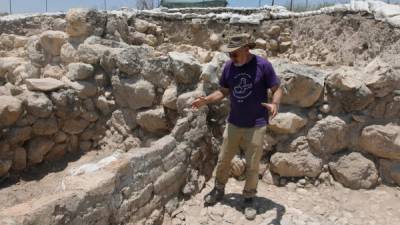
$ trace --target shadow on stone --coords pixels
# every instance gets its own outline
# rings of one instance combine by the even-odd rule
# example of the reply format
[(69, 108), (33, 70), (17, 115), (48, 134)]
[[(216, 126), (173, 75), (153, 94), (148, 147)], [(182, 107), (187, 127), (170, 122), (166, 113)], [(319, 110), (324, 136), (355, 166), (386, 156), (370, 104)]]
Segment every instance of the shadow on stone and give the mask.
[(16, 184), (21, 181), (26, 182), (35, 180), (38, 181), (42, 179), (49, 174), (62, 171), (68, 166), (68, 164), (76, 161), (80, 159), (84, 152), (78, 150), (78, 152), (67, 154), (62, 158), (52, 162), (48, 162), (46, 161), (39, 164), (34, 167), (29, 168), (19, 172), (19, 173), (15, 172), (4, 178), (0, 181), (0, 190)]
[[(281, 221), (282, 218), (285, 212), (286, 211), (284, 206), (269, 199), (262, 197), (257, 196), (254, 200), (255, 200), (255, 204), (257, 209), (257, 215), (260, 215), (274, 209), (276, 210), (276, 216), (267, 224), (270, 225), (280, 225)], [(236, 209), (238, 211), (243, 213), (244, 211), (244, 198), (241, 194), (233, 193), (229, 193), (224, 196), (224, 198), (221, 202), (221, 204), (229, 206)]]

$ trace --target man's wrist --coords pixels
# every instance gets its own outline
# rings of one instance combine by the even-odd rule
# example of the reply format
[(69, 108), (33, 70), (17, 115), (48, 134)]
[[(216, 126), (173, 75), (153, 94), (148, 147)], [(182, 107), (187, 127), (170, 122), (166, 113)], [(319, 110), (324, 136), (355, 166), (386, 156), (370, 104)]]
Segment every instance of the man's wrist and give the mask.
[(272, 104), (275, 104), (278, 109), (280, 104), (279, 102), (278, 102), (272, 102)]
[(209, 104), (210, 102), (210, 101), (207, 95), (204, 99), (205, 103), (205, 104)]

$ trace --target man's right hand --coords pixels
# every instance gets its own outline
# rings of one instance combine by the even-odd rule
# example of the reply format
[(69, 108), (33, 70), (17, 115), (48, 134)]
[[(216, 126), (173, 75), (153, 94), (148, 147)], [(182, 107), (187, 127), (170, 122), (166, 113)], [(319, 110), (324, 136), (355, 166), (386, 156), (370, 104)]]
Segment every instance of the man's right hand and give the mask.
[(200, 97), (199, 97), (192, 102), (192, 108), (196, 108), (197, 109), (207, 104), (207, 102), (206, 97), (202, 96)]

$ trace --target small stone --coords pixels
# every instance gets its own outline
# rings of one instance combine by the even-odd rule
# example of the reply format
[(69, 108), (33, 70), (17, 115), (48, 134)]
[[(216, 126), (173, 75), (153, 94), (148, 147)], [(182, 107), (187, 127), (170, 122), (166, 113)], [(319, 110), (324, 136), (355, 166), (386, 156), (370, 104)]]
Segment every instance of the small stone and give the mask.
[(282, 177), (279, 179), (279, 185), (281, 186), (285, 186), (288, 182), (288, 180), (286, 178)]
[(296, 183), (290, 182), (286, 185), (286, 186), (289, 191), (295, 191), (296, 189)]
[(324, 104), (320, 107), (320, 111), (326, 114), (330, 112), (330, 106), (328, 104)]

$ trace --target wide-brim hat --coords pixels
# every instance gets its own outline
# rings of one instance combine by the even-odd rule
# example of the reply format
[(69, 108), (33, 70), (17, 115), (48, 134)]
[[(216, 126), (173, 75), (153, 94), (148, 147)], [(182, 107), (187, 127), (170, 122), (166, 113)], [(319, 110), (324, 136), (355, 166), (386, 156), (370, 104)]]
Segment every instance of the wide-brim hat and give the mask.
[(220, 50), (227, 53), (235, 51), (242, 47), (247, 46), (251, 49), (253, 49), (256, 45), (254, 41), (252, 39), (250, 35), (246, 34), (240, 34), (232, 36), (229, 38), (229, 42), (226, 44), (221, 46)]

